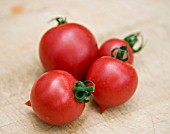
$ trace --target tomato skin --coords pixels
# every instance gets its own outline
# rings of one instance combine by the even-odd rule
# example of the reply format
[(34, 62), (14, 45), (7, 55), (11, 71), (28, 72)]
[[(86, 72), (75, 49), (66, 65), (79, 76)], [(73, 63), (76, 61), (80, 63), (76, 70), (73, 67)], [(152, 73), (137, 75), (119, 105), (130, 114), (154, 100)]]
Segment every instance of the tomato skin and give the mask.
[[(129, 57), (127, 61), (126, 62), (130, 64), (134, 63), (133, 62), (134, 57), (133, 52), (130, 46), (126, 41), (119, 39), (113, 38), (115, 39), (110, 39), (103, 43), (100, 48), (99, 51), (99, 55), (100, 57), (105, 56), (111, 56), (111, 53), (112, 49), (117, 48), (119, 48), (123, 46), (124, 45), (128, 46), (127, 47), (127, 50), (129, 54)], [(117, 52), (113, 53), (116, 54), (116, 53)]]
[(30, 102), (31, 100), (31, 105), (35, 113), (39, 118), (48, 123), (55, 125), (65, 125), (73, 121), (80, 116), (84, 108), (85, 104), (82, 102), (77, 101), (74, 96), (73, 89), (74, 91), (74, 85), (77, 80), (70, 74), (65, 71), (57, 70), (52, 70), (54, 71), (47, 72), (41, 76), (40, 77), (35, 83), (32, 89), (31, 93)]
[(121, 104), (125, 102), (130, 99), (130, 98), (134, 93), (137, 87), (138, 79), (137, 73), (136, 72), (134, 68), (129, 64), (115, 58), (113, 58), (109, 56), (103, 56), (94, 62), (90, 68), (88, 73), (87, 78), (95, 83), (94, 100), (96, 101), (100, 108), (101, 114), (107, 108), (113, 107)]
[(41, 61), (43, 65), (46, 70), (47, 71), (56, 69), (68, 71), (70, 73), (77, 79), (79, 80), (83, 79), (86, 75), (90, 66), (98, 57), (98, 50), (96, 41), (94, 37), (90, 31), (83, 26), (79, 24), (73, 23), (67, 23), (52, 28), (45, 33), (42, 38), (39, 47), (39, 53)]

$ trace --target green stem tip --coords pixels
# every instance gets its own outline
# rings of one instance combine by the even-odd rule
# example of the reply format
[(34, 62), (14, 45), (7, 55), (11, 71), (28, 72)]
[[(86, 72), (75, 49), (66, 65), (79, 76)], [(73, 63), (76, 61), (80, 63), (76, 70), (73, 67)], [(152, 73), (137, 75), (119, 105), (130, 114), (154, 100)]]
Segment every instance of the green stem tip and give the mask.
[(68, 23), (67, 22), (66, 16), (65, 18), (61, 17), (56, 17), (52, 19), (48, 22), (50, 22), (56, 20), (58, 22), (58, 26), (64, 24)]
[[(128, 42), (131, 47), (133, 52), (136, 53), (140, 51), (143, 47), (144, 45), (144, 41), (143, 37), (140, 32), (136, 32), (138, 33), (134, 33), (124, 38), (125, 41)], [(135, 44), (139, 41), (139, 38), (141, 38), (141, 43), (139, 47), (140, 48), (134, 49)]]
[[(118, 59), (123, 61), (127, 61), (129, 57), (128, 51), (127, 50), (127, 46), (123, 45), (122, 47), (118, 48), (114, 48), (111, 52), (111, 56)], [(115, 56), (114, 53), (117, 49), (117, 53)], [(126, 56), (124, 59), (124, 54), (126, 54)]]
[[(95, 96), (91, 93), (94, 92), (94, 88), (95, 86), (93, 82), (88, 80), (87, 80), (83, 82), (79, 81), (77, 81), (74, 86), (74, 92), (75, 98), (79, 101), (86, 103), (91, 101), (94, 97)], [(91, 85), (88, 85), (89, 84)]]

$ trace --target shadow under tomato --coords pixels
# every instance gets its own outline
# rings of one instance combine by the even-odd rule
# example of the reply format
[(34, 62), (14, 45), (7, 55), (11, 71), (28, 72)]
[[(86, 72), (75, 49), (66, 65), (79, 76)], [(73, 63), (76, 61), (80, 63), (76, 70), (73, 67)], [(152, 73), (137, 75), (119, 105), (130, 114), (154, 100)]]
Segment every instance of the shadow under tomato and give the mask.
[(34, 129), (39, 131), (40, 132), (55, 132), (59, 131), (60, 133), (64, 132), (62, 133), (66, 132), (73, 133), (83, 128), (81, 128), (81, 127), (84, 122), (86, 117), (82, 115), (79, 118), (72, 122), (66, 125), (62, 126), (52, 125), (45, 122), (35, 115), (32, 109), (31, 109), (29, 113), (28, 111), (29, 117), (29, 121), (30, 119), (32, 126), (33, 124)]

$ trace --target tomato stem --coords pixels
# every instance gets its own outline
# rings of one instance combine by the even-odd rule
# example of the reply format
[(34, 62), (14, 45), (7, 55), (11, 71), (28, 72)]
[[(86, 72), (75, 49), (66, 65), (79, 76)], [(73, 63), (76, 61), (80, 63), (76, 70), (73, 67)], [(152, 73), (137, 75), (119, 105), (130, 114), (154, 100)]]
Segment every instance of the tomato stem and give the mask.
[[(141, 51), (144, 45), (144, 41), (143, 37), (140, 32), (138, 32), (133, 34), (132, 34), (124, 38), (125, 41), (128, 42), (131, 47), (133, 52), (136, 53), (140, 51), (140, 49)], [(135, 44), (139, 41), (139, 38), (141, 38), (141, 43), (138, 49), (134, 49)]]
[[(118, 48), (114, 48), (111, 52), (111, 56), (118, 59), (123, 61), (127, 61), (129, 56), (127, 49), (127, 46), (123, 45), (122, 47)], [(114, 53), (117, 49), (117, 53), (115, 57)], [(126, 54), (126, 56), (124, 59), (124, 54)]]
[[(94, 86), (95, 86), (93, 82), (88, 80), (87, 80), (83, 82), (79, 81), (77, 81), (74, 86), (74, 92), (75, 98), (79, 101), (86, 103), (91, 101), (94, 97), (95, 96), (91, 93), (94, 91)], [(88, 85), (90, 84), (91, 86)]]
[(58, 26), (64, 24), (68, 23), (67, 22), (66, 17), (65, 18), (61, 17), (56, 17), (52, 19), (48, 22), (50, 22), (56, 20), (58, 22)]

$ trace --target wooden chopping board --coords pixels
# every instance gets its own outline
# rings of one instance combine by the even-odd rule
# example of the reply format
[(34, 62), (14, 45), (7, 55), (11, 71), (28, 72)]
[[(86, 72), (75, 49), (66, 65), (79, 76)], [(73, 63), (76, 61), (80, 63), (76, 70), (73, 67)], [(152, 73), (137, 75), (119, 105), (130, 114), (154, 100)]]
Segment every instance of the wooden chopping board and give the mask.
[[(170, 0), (159, 1), (151, 0), (136, 1), (130, 0), (126, 1), (106, 0), (95, 1), (88, 0), (84, 1), (76, 0), (67, 0), (63, 1), (55, 0), (48, 1), (32, 0), (1, 0), (0, 3), (0, 86), (0, 133), (9, 134), (20, 134), (26, 133), (30, 134), (49, 133), (87, 133), (91, 134), (95, 133), (132, 134), (170, 134), (170, 53)], [(122, 38), (131, 32), (141, 31), (148, 42), (142, 52), (135, 54), (135, 60), (134, 64), (139, 76), (139, 83), (136, 94), (126, 103), (120, 106), (106, 110), (103, 114), (100, 114), (98, 107), (94, 102), (87, 104), (83, 113), (80, 118), (66, 126), (59, 127), (50, 125), (43, 122), (33, 114), (32, 109), (24, 105), (24, 102), (28, 100), (31, 89), (34, 82), (44, 71), (40, 62), (38, 55), (38, 47), (40, 38), (45, 31), (57, 23), (47, 23), (47, 21), (56, 16), (66, 16), (68, 21), (81, 23), (90, 29), (95, 36), (99, 45), (107, 39), (115, 37)]]

